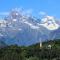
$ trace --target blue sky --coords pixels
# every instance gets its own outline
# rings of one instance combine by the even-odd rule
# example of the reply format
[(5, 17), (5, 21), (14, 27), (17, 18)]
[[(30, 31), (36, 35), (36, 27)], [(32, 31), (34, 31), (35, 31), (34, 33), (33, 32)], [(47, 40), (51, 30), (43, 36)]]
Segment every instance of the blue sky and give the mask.
[(48, 14), (49, 15), (57, 17), (55, 18), (60, 18), (60, 0), (0, 0), (0, 12), (10, 11), (12, 8), (20, 8), (21, 7), (26, 10), (29, 9), (31, 9), (33, 11), (32, 14), (37, 17), (38, 17), (39, 13), (40, 12), (44, 12)]

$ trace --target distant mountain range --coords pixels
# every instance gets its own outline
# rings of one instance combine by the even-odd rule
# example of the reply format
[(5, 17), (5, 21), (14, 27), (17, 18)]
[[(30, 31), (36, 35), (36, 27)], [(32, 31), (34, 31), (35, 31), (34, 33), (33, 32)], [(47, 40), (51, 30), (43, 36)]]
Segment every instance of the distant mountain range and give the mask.
[(21, 12), (17, 10), (12, 10), (9, 14), (8, 16), (1, 20), (0, 21), (0, 41), (3, 40), (6, 44), (11, 45), (12, 44), (25, 45), (29, 45), (37, 43), (41, 40), (42, 41), (51, 40), (60, 38), (60, 22), (59, 24), (60, 21), (55, 19), (54, 17), (50, 16), (46, 16), (42, 19), (38, 19), (33, 17), (34, 16), (24, 15), (23, 13), (19, 13)]

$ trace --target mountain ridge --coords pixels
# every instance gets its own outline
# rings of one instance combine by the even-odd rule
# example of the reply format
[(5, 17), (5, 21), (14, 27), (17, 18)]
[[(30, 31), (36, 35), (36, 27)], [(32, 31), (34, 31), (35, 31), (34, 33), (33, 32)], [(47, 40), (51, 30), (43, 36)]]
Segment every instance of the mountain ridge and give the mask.
[[(46, 20), (48, 20), (46, 23), (46, 24), (45, 24), (45, 22), (41, 23), (41, 21), (39, 23), (36, 18), (33, 18), (32, 16), (26, 16), (26, 15), (24, 15), (18, 11), (16, 10), (10, 12), (10, 14), (7, 16), (7, 18), (4, 19), (4, 20), (0, 20), (1, 25), (0, 25), (0, 38), (3, 38), (4, 37), (5, 41), (7, 44), (30, 45), (39, 42), (40, 37), (42, 41), (49, 40), (52, 39), (52, 37), (50, 38), (50, 34), (52, 36), (52, 33), (51, 32), (55, 32), (58, 31), (58, 28), (60, 29), (59, 27), (60, 27), (60, 25), (57, 22), (55, 22), (55, 20), (51, 16), (46, 16), (45, 18), (43, 18), (44, 20), (46, 19)], [(51, 27), (49, 27), (49, 25), (51, 26), (53, 26), (52, 28)], [(53, 23), (55, 24), (55, 26), (53, 26)], [(53, 21), (53, 23), (51, 23), (51, 21)], [(49, 20), (51, 20), (50, 23)], [(48, 24), (47, 26), (46, 24)], [(49, 21), (49, 24), (48, 24)], [(60, 33), (60, 32), (57, 32)], [(57, 27), (55, 28), (55, 27)], [(55, 31), (55, 30), (57, 30)], [(36, 20), (35, 19), (36, 19)], [(42, 19), (41, 19), (42, 20)], [(38, 22), (38, 23), (37, 22)], [(51, 25), (52, 24), (52, 25)], [(46, 26), (45, 25), (46, 25)], [(58, 25), (59, 25), (59, 26)], [(54, 34), (54, 33), (53, 33)], [(59, 34), (60, 35), (60, 34)]]

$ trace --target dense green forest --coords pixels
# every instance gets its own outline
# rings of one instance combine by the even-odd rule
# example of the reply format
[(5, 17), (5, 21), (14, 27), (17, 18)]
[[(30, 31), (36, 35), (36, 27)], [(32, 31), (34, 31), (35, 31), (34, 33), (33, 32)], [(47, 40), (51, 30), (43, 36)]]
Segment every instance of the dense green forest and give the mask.
[[(52, 40), (48, 41), (42, 43), (43, 46), (41, 48), (39, 47), (39, 43), (29, 46), (25, 46), (11, 45), (0, 49), (0, 60), (60, 60), (60, 40), (58, 38), (57, 40), (53, 40), (52, 42)], [(51, 45), (51, 47), (48, 46)]]

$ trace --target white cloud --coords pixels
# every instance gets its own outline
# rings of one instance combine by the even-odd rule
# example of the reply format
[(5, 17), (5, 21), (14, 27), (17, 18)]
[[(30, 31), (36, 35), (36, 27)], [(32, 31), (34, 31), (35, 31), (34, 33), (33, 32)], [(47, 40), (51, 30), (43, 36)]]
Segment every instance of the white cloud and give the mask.
[(31, 14), (33, 11), (33, 9), (28, 9), (26, 12), (26, 13)]
[(46, 15), (46, 12), (41, 11), (40, 10), (39, 15)]
[(0, 15), (8, 15), (10, 13), (8, 12), (0, 12)]

